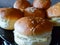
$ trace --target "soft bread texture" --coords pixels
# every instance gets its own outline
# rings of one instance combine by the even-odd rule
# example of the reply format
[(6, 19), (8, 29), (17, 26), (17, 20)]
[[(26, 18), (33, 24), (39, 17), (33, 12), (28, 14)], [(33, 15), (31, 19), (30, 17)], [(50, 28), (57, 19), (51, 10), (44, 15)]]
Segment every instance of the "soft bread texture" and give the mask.
[(19, 10), (14, 8), (0, 8), (0, 27), (4, 29), (11, 30), (15, 29), (14, 28), (14, 25), (15, 21), (22, 17), (23, 17), (23, 13)]
[(51, 18), (51, 20), (50, 21), (54, 23), (54, 26), (60, 26), (60, 18), (58, 17), (54, 17), (56, 18)]
[(44, 9), (48, 9), (50, 7), (51, 3), (51, 1), (49, 0), (34, 0), (33, 3), (33, 7)]
[(59, 2), (55, 4), (47, 10), (47, 14), (48, 18), (51, 18), (51, 20), (54, 24), (54, 26), (60, 26), (60, 2)]
[(32, 5), (26, 0), (18, 0), (14, 3), (13, 7), (19, 9), (23, 12), (25, 8), (30, 7)]
[(45, 18), (45, 11), (41, 9), (38, 9), (34, 7), (29, 7), (25, 9), (24, 12), (24, 16), (27, 17), (40, 17)]
[(51, 40), (51, 36), (52, 28), (53, 27), (52, 23), (47, 20), (40, 17), (32, 17), (34, 18), (30, 17), (25, 17), (21, 18), (15, 22), (14, 29), (15, 29), (14, 32), (14, 38), (15, 42), (19, 45), (49, 45)]
[(51, 32), (45, 33), (42, 35), (35, 36), (31, 37), (33, 36), (28, 36), (22, 35), (16, 31), (14, 31), (14, 38), (15, 42), (19, 45), (49, 45), (51, 40)]
[(47, 20), (44, 19), (40, 17), (33, 17), (35, 18), (29, 17), (24, 17), (22, 18), (17, 21), (16, 22), (14, 26), (15, 30), (16, 31), (23, 35), (31, 36), (38, 35), (48, 32), (52, 31), (52, 27), (53, 27), (52, 23)]

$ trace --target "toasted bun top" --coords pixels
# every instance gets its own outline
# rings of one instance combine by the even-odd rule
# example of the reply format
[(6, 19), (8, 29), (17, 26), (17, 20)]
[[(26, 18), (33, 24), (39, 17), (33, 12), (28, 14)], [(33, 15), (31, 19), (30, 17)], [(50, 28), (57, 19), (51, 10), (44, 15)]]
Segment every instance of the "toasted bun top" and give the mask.
[(54, 17), (60, 17), (60, 2), (57, 3), (48, 9), (47, 12), (49, 18)]
[(21, 10), (22, 11), (24, 11), (24, 9), (31, 6), (31, 4), (26, 0), (18, 0), (14, 3), (13, 7)]
[(45, 18), (45, 11), (42, 9), (38, 9), (34, 7), (29, 7), (25, 9), (24, 12), (24, 16), (28, 16), (29, 18), (29, 16), (36, 17), (40, 17)]
[(22, 18), (17, 21), (16, 22), (14, 26), (16, 32), (17, 32), (24, 35), (30, 36), (39, 35), (44, 33), (49, 32), (52, 30), (52, 23), (47, 20), (44, 19), (40, 17), (33, 17), (35, 18), (29, 17), (24, 17)]
[(23, 14), (20, 10), (13, 8), (0, 8), (0, 18), (3, 19), (8, 19), (6, 20), (11, 19), (9, 20), (13, 19), (11, 20), (16, 19), (17, 19), (23, 16)]

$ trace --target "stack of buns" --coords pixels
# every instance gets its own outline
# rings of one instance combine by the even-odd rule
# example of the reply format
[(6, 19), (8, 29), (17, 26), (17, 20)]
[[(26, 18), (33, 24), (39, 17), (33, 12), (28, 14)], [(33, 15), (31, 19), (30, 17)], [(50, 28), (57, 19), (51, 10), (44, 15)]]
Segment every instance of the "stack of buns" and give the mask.
[[(52, 32), (53, 24), (49, 20), (45, 18), (46, 17), (46, 12), (45, 11), (46, 11), (46, 9), (48, 9), (50, 7), (50, 0), (46, 0), (46, 2), (44, 4), (43, 3), (41, 4), (42, 8), (40, 7), (39, 8), (34, 6), (35, 5), (35, 3), (37, 4), (36, 6), (41, 5), (37, 3), (36, 2), (40, 0), (37, 0), (37, 1), (36, 0), (33, 0), (36, 1), (36, 2), (34, 2), (32, 7), (28, 7), (24, 9), (23, 13), (24, 12), (24, 17), (21, 18), (16, 21), (14, 25), (14, 39), (16, 43), (19, 45), (49, 45), (51, 40), (51, 32)], [(20, 7), (16, 9), (19, 9)], [(42, 0), (41, 1), (43, 2)], [(38, 2), (41, 3), (41, 2)], [(47, 4), (48, 4), (48, 7)], [(46, 3), (46, 5), (45, 4)], [(15, 2), (16, 3), (16, 2)], [(18, 4), (19, 5), (19, 4)], [(43, 5), (42, 4), (43, 4)], [(47, 7), (46, 7), (47, 6)]]
[[(60, 15), (60, 11), (59, 13), (60, 9), (60, 2), (56, 4), (51, 7), (50, 8), (51, 2), (51, 0), (34, 0), (33, 4), (31, 6), (30, 2), (29, 2), (26, 0), (15, 0), (17, 1), (13, 4), (13, 8), (0, 8), (0, 27), (7, 30), (13, 30), (14, 28), (13, 34), (14, 32), (14, 38), (15, 42), (19, 45), (49, 45), (51, 40), (51, 34), (53, 27), (53, 23), (56, 25), (54, 22), (55, 21), (57, 24), (57, 22), (60, 23), (60, 17), (59, 19)], [(49, 18), (51, 18), (49, 19), (55, 20), (53, 21), (52, 22), (48, 19)], [(48, 18), (45, 18), (47, 17), (48, 17)]]

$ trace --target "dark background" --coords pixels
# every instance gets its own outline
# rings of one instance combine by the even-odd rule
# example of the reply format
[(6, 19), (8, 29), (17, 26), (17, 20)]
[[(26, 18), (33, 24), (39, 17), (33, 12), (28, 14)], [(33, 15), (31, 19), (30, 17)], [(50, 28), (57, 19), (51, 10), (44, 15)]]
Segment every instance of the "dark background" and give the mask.
[[(0, 7), (12, 7), (13, 5), (16, 0), (0, 0)], [(60, 1), (60, 0), (51, 0), (53, 5), (54, 3), (55, 5), (55, 3)], [(31, 2), (34, 0), (27, 0)]]

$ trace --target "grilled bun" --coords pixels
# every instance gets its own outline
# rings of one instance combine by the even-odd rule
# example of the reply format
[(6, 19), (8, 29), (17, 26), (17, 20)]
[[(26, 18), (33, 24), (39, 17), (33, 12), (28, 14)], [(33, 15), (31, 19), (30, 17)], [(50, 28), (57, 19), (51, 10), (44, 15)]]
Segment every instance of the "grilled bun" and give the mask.
[[(17, 20), (14, 26), (14, 30), (15, 28), (14, 33), (14, 38), (15, 42), (19, 45), (48, 45), (51, 39), (50, 36), (51, 38), (52, 25), (52, 23), (47, 20), (44, 19), (39, 17), (33, 17), (35, 18), (29, 17), (22, 17), (24, 18), (19, 18), (21, 19)], [(49, 39), (48, 40), (48, 38), (49, 38)], [(40, 41), (39, 42), (39, 40), (40, 40)]]
[(50, 7), (51, 3), (51, 1), (49, 0), (34, 0), (33, 3), (33, 7), (45, 9), (48, 9)]
[(32, 5), (26, 0), (18, 0), (14, 3), (13, 7), (19, 9), (23, 12), (25, 8), (30, 7)]
[(55, 23), (56, 26), (60, 26), (60, 2), (57, 3), (52, 6), (47, 10), (47, 14), (48, 18), (51, 18), (51, 21)]
[(14, 8), (0, 8), (0, 26), (1, 28), (9, 30), (13, 30), (14, 28), (14, 24), (16, 20), (22, 17), (23, 17), (23, 13), (19, 10)]
[(34, 7), (29, 7), (25, 9), (24, 12), (24, 16), (27, 17), (40, 17), (45, 18), (45, 11), (41, 9), (38, 9)]

